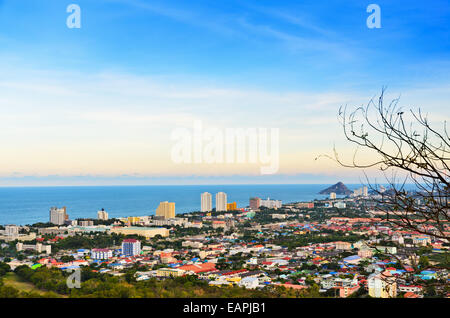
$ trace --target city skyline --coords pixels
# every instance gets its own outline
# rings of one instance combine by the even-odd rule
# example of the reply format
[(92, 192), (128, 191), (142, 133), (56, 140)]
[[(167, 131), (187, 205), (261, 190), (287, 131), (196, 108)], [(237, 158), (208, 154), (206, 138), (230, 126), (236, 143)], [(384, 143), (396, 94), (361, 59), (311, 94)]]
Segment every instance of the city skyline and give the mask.
[[(396, 307), (404, 317), (414, 304), (441, 303), (450, 297), (450, 217), (450, 136), (447, 125), (450, 115), (450, 8), (449, 0), (420, 1), (264, 0), (0, 0), (0, 299), (8, 309), (32, 299), (31, 308), (37, 313), (41, 299), (53, 307), (79, 308), (79, 298), (100, 299), (98, 310), (132, 311), (160, 309), (178, 315), (188, 313), (211, 316), (236, 313), (274, 316), (306, 308), (330, 308), (330, 317), (354, 309), (355, 302)], [(403, 299), (417, 299), (405, 307)]]

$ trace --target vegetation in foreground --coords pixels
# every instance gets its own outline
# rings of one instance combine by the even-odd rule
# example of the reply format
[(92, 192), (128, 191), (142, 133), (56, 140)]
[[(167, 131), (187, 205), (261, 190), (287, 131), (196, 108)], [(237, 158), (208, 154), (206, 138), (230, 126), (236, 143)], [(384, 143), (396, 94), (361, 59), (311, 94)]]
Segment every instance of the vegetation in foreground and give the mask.
[(79, 298), (83, 297), (106, 298), (192, 298), (200, 297), (213, 298), (268, 298), (319, 297), (319, 287), (315, 286), (301, 291), (288, 289), (278, 286), (270, 289), (260, 290), (251, 290), (235, 286), (231, 287), (221, 287), (209, 286), (207, 282), (200, 280), (194, 276), (188, 276), (162, 280), (152, 279), (145, 281), (135, 282), (133, 271), (127, 272), (124, 276), (116, 277), (106, 274), (93, 273), (89, 268), (84, 268), (81, 275), (82, 279), (81, 288), (68, 289), (66, 282), (68, 274), (56, 269), (42, 267), (34, 270), (26, 266), (19, 266), (12, 272), (2, 262), (0, 274), (0, 298), (9, 298), (68, 297)]

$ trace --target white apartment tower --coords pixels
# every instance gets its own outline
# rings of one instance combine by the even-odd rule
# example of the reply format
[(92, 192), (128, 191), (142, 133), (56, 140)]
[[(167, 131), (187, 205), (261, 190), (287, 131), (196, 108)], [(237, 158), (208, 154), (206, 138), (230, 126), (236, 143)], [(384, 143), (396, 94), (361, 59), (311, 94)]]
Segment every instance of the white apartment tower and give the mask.
[(108, 220), (109, 218), (108, 214), (102, 207), (102, 210), (100, 210), (97, 212), (97, 216), (98, 220)]
[(368, 196), (368, 188), (369, 187), (365, 186), (363, 188), (363, 196), (366, 197)]
[(68, 218), (66, 211), (66, 207), (60, 208), (55, 207), (51, 207), (50, 212), (50, 223), (52, 223), (58, 225), (63, 225)]
[(210, 193), (206, 192), (205, 192), (201, 194), (201, 212), (208, 212), (212, 210), (212, 196)]
[(218, 192), (216, 195), (216, 211), (227, 211), (227, 197), (226, 193), (222, 192)]
[(282, 201), (280, 200), (272, 200), (269, 198), (266, 199), (268, 200), (261, 200), (261, 206), (263, 206), (269, 208), (269, 209), (280, 208), (282, 207)]

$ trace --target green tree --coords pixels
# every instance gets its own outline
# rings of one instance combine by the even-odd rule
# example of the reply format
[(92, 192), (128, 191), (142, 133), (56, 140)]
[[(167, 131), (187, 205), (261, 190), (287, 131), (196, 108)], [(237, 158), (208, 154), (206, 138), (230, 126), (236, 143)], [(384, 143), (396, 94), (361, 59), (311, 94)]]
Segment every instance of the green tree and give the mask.
[(422, 269), (425, 268), (427, 268), (429, 265), (429, 258), (427, 256), (423, 255), (421, 256), (420, 256), (419, 260), (419, 264)]

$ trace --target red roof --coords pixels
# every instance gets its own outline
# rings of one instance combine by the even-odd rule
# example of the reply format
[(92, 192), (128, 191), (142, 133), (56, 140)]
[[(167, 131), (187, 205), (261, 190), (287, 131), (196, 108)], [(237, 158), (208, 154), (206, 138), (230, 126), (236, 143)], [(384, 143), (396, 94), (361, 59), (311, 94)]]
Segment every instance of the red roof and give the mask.
[(214, 263), (199, 263), (201, 264), (186, 265), (178, 267), (178, 269), (184, 270), (187, 271), (191, 271), (195, 273), (199, 273), (212, 271), (216, 269)]
[(222, 276), (226, 276), (240, 273), (244, 272), (248, 272), (247, 271), (246, 269), (240, 269), (242, 270), (238, 270), (227, 272), (222, 274)]

